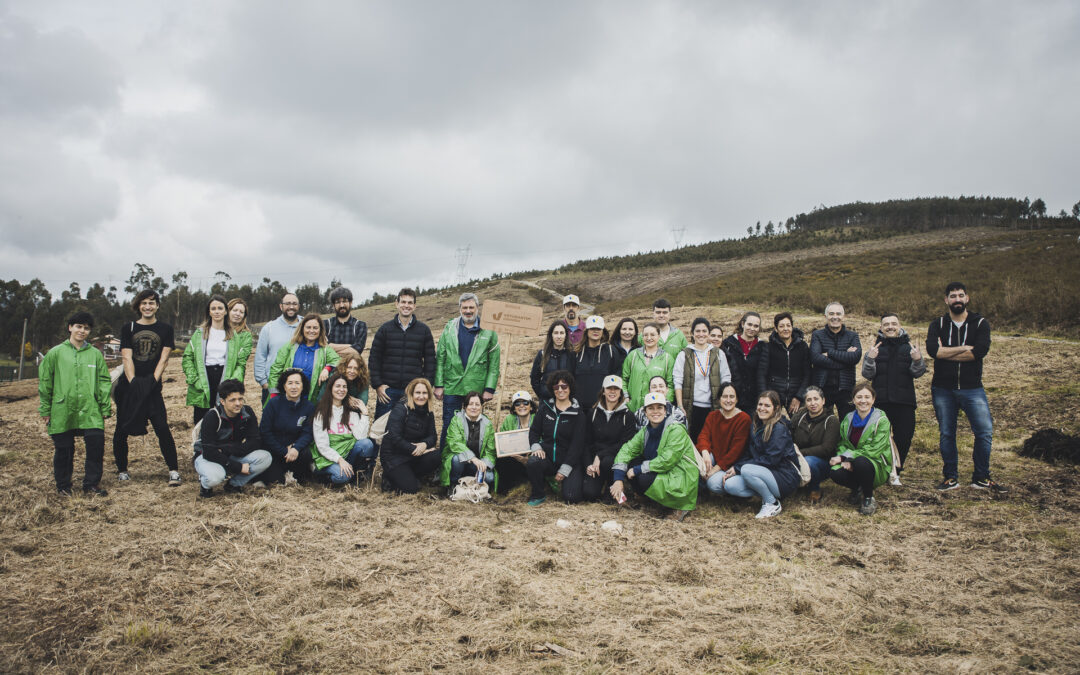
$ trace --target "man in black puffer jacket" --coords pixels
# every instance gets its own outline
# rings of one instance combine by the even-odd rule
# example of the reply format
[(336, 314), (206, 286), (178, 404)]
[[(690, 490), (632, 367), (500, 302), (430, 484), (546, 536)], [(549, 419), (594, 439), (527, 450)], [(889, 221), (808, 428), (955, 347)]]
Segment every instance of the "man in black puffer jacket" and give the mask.
[(916, 412), (916, 398), (914, 380), (926, 373), (927, 365), (918, 347), (911, 344), (910, 337), (901, 326), (897, 314), (890, 313), (882, 316), (876, 344), (866, 352), (861, 369), (862, 376), (871, 381), (877, 395), (875, 406), (883, 411), (890, 423), (900, 462), (897, 472), (901, 471), (907, 457), (915, 430)]
[(429, 327), (413, 315), (416, 304), (416, 292), (408, 287), (399, 292), (397, 300), (398, 315), (380, 326), (373, 339), (369, 357), (369, 368), (372, 387), (376, 390), (377, 400), (375, 419), (390, 411), (403, 394), (408, 382), (421, 377), (433, 382), (436, 368), (436, 358), (433, 337)]
[(827, 305), (825, 311), (827, 327), (813, 331), (811, 338), (810, 353), (813, 366), (812, 383), (823, 390), (826, 400), (826, 408), (836, 407), (838, 418), (842, 421), (847, 414), (855, 409), (851, 402), (855, 379), (855, 368), (862, 356), (861, 344), (858, 334), (845, 328), (844, 323), (845, 310), (839, 302), (833, 302)]

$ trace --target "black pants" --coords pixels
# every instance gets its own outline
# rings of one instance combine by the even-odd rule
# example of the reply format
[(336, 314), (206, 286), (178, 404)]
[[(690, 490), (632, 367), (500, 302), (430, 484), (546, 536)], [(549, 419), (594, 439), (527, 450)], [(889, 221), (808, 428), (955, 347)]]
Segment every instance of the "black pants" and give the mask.
[[(557, 473), (558, 468), (549, 456), (542, 459), (531, 455), (526, 467), (531, 488), (530, 493), (530, 499), (545, 498), (547, 479)], [(580, 467), (574, 467), (570, 475), (561, 482), (561, 491), (563, 499), (568, 503), (576, 503), (582, 501), (582, 492), (584, 469)]]
[(874, 467), (870, 460), (864, 457), (857, 457), (850, 461), (851, 471), (841, 468), (829, 471), (834, 482), (852, 489), (861, 489), (864, 498), (873, 497), (875, 473)]
[(83, 489), (91, 489), (98, 485), (103, 474), (104, 429), (86, 429), (84, 430), (70, 430), (66, 432), (51, 435), (54, 445), (53, 469), (57, 489), (61, 491), (71, 491), (75, 446), (75, 436), (83, 435), (85, 447), (85, 463), (83, 483)]
[(707, 417), (711, 410), (710, 408), (692, 405), (687, 412), (689, 413), (688, 426), (689, 434), (692, 442), (696, 445), (698, 438), (705, 423)]
[(259, 478), (269, 485), (273, 483), (284, 484), (286, 472), (292, 472), (295, 479), (302, 483), (311, 479), (310, 465), (312, 460), (311, 453), (306, 449), (299, 449), (297, 459), (291, 462), (286, 462), (284, 457), (273, 452), (270, 453), (272, 461), (271, 466)]
[[(209, 399), (210, 407), (216, 406), (218, 388), (220, 384), (224, 369), (224, 366), (206, 366), (206, 371), (209, 388)], [(193, 410), (193, 424), (197, 424), (203, 418), (210, 408), (202, 408), (194, 405)]]
[(505, 494), (515, 487), (525, 483), (528, 479), (526, 465), (518, 461), (517, 457), (502, 457), (496, 459), (495, 469), (498, 475), (498, 490), (500, 494)]
[[(170, 471), (177, 471), (178, 467), (176, 447), (175, 442), (170, 430), (165, 409), (163, 404), (153, 413), (148, 418), (157, 437), (161, 454)], [(113, 455), (118, 472), (128, 472), (128, 434), (116, 429), (113, 438)], [(156, 396), (161, 396), (159, 391)]]
[(906, 464), (906, 459), (908, 455), (915, 430), (916, 416), (916, 407), (903, 404), (882, 403), (876, 405), (886, 416), (890, 423), (894, 440), (896, 444), (901, 466), (896, 469), (898, 473), (902, 470), (902, 466)]
[(391, 469), (383, 462), (383, 476), (390, 483), (394, 490), (400, 493), (415, 494), (420, 490), (420, 479), (432, 474), (441, 464), (442, 459), (439, 451), (435, 450), (419, 456), (410, 457), (408, 461)]
[(841, 390), (834, 387), (822, 387), (825, 399), (825, 408), (828, 410), (835, 406), (838, 419), (842, 421), (848, 413), (854, 411), (854, 406), (851, 402), (852, 396), (852, 390)]
[[(599, 474), (595, 477), (586, 474), (583, 476), (582, 493), (582, 498), (587, 501), (595, 501), (603, 497), (603, 489), (604, 485), (611, 482), (612, 478), (612, 466), (614, 462), (614, 456), (601, 456), (600, 461)], [(591, 461), (584, 469), (591, 465)]]

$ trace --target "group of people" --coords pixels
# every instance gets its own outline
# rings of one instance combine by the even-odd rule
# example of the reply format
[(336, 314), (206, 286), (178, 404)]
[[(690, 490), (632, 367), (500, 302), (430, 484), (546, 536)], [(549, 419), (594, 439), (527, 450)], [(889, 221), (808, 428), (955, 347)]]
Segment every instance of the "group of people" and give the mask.
[[(480, 300), (474, 293), (461, 294), (458, 315), (446, 324), (436, 345), (431, 330), (415, 316), (416, 292), (403, 288), (396, 299), (397, 313), (375, 332), (366, 361), (367, 325), (351, 315), (352, 294), (340, 286), (331, 293), (334, 316), (302, 315), (295, 294), (281, 299), (281, 315), (263, 326), (256, 342), (247, 324), (244, 300), (213, 295), (182, 356), (194, 422), (193, 455), (202, 498), (213, 496), (217, 485), (236, 492), (253, 481), (283, 484), (313, 480), (338, 485), (370, 479), (379, 461), (385, 490), (414, 494), (427, 479), (451, 489), (466, 476), (499, 492), (528, 482), (530, 506), (540, 505), (552, 491), (571, 503), (608, 497), (622, 503), (630, 492), (662, 505), (681, 521), (697, 504), (699, 490), (761, 500), (758, 518), (779, 514), (782, 500), (804, 486), (815, 504), (827, 479), (851, 489), (850, 500), (867, 516), (877, 510), (873, 491), (891, 479), (897, 485), (915, 432), (915, 381), (928, 366), (895, 314), (883, 315), (874, 345), (864, 353), (858, 334), (844, 326), (844, 307), (835, 301), (825, 308), (826, 325), (806, 339), (789, 312), (775, 314), (770, 338), (760, 339), (761, 315), (747, 311), (727, 338), (721, 326), (699, 316), (690, 323), (690, 341), (671, 321), (671, 304), (662, 298), (653, 303), (653, 320), (640, 327), (632, 318), (621, 319), (610, 333), (601, 315), (582, 317), (578, 296), (564, 297), (564, 316), (550, 325), (529, 376), (536, 398), (522, 390), (512, 395), (510, 414), (497, 426), (483, 411), (499, 383), (499, 335), (480, 326)], [(930, 324), (925, 351), (935, 362), (932, 393), (944, 466), (940, 491), (959, 487), (955, 419), (963, 408), (975, 435), (973, 487), (1004, 492), (989, 473), (992, 424), (980, 374), (991, 341), (988, 321), (969, 310), (965, 285), (953, 282), (944, 291), (948, 312)], [(58, 491), (70, 493), (75, 435), (83, 435), (87, 446), (83, 491), (101, 494), (105, 418), (111, 413), (109, 376), (100, 352), (87, 345), (93, 317), (79, 312), (69, 319), (70, 339), (49, 351), (40, 371), (41, 414), (55, 443), (54, 472)], [(181, 483), (161, 392), (161, 377), (174, 344), (173, 329), (156, 318), (160, 297), (146, 289), (132, 303), (139, 318), (121, 327), (122, 372), (111, 395), (118, 408), (113, 445), (119, 481), (127, 481), (127, 438), (155, 429), (171, 486)], [(498, 456), (496, 432), (528, 429), (526, 454)], [(254, 378), (263, 391), (262, 419), (245, 403), (244, 372), (254, 345)], [(437, 431), (432, 399), (442, 401), (442, 425)], [(375, 416), (368, 415), (368, 391), (376, 394)]]

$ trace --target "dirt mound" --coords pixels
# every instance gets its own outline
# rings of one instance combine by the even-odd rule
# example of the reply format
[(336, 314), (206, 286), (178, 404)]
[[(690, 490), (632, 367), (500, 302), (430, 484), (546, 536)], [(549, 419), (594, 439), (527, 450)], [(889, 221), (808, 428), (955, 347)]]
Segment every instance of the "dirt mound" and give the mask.
[(1071, 436), (1053, 428), (1039, 430), (1026, 440), (1018, 454), (1022, 456), (1036, 458), (1053, 464), (1059, 461), (1075, 464), (1080, 464), (1080, 436)]

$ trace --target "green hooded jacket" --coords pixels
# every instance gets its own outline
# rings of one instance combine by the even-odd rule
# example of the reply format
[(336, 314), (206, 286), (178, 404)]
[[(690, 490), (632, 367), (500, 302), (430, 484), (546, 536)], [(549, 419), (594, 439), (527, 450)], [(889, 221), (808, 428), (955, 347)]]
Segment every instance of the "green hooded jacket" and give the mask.
[[(682, 424), (671, 423), (670, 416), (665, 421), (656, 457), (643, 465), (643, 469), (657, 474), (656, 478), (645, 494), (651, 499), (666, 507), (681, 510), (693, 510), (696, 506), (699, 483), (699, 473), (694, 445)], [(613, 468), (626, 470), (632, 461), (643, 454), (647, 427), (638, 431), (632, 439), (622, 446), (615, 459)]]
[(477, 335), (468, 359), (468, 365), (463, 370), (458, 348), (458, 328), (461, 318), (457, 317), (447, 323), (438, 341), (434, 387), (443, 387), (446, 395), (462, 396), (472, 391), (482, 392), (486, 389), (495, 390), (498, 384), (500, 366), (500, 349), (497, 334), (493, 330), (481, 329)]
[(624, 361), (622, 375), (624, 386), (629, 396), (628, 408), (635, 413), (641, 406), (644, 396), (648, 393), (650, 378), (659, 375), (665, 378), (668, 390), (666, 396), (668, 401), (674, 401), (674, 390), (673, 373), (675, 358), (662, 349), (658, 350), (657, 354), (650, 362), (646, 363), (643, 346), (632, 350)]
[(253, 337), (252, 333), (248, 328), (243, 331), (235, 334), (235, 337), (238, 341), (238, 346), (236, 362), (237, 366), (236, 371), (239, 375), (236, 379), (243, 383), (246, 372), (246, 366), (253, 350)]
[(486, 464), (488, 468), (494, 471), (496, 456), (494, 438), (494, 424), (483, 414), (480, 418), (480, 430), (481, 444), (479, 456), (467, 447), (467, 436), (466, 423), (464, 411), (458, 411), (453, 417), (447, 428), (446, 439), (442, 452), (441, 484), (449, 487), (450, 479), (451, 461), (455, 456), (464, 455), (461, 459), (466, 460), (478, 457)]
[[(200, 327), (193, 334), (184, 352), (182, 359), (182, 367), (188, 387), (186, 401), (186, 405), (209, 409), (215, 406), (216, 402), (209, 400), (210, 390), (204, 359), (205, 341)], [(238, 357), (242, 342), (234, 335), (226, 341), (226, 361), (221, 380), (236, 379), (243, 383), (244, 373), (244, 363), (239, 361)]]
[[(669, 324), (669, 334), (667, 340), (660, 340), (658, 344), (659, 348), (671, 355), (673, 359), (677, 357), (680, 352), (690, 345), (681, 329)], [(636, 341), (636, 345), (643, 346), (640, 334)]]
[[(332, 349), (328, 347), (318, 347), (315, 352), (308, 398), (313, 402), (317, 400), (321, 389), (321, 385), (318, 380), (321, 372), (326, 366), (337, 366), (340, 361), (339, 355)], [(273, 363), (270, 368), (268, 382), (271, 388), (276, 387), (278, 379), (283, 372), (292, 366), (299, 344), (290, 341), (279, 349)]]
[(49, 350), (39, 368), (39, 415), (49, 418), (48, 434), (57, 434), (76, 429), (104, 429), (104, 419), (111, 415), (111, 404), (110, 400), (111, 378), (102, 353), (87, 342), (78, 350), (67, 340)]
[[(835, 453), (845, 458), (865, 457), (870, 460), (874, 467), (875, 472), (874, 487), (887, 483), (892, 469), (891, 425), (885, 414), (879, 409), (873, 408), (857, 446), (852, 446), (850, 439), (850, 431), (854, 412), (846, 415), (840, 426), (840, 440)], [(831, 470), (837, 470), (841, 466), (837, 464)]]

